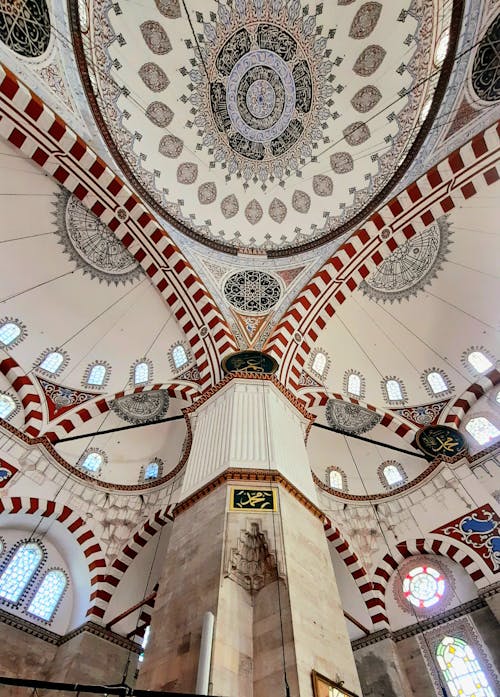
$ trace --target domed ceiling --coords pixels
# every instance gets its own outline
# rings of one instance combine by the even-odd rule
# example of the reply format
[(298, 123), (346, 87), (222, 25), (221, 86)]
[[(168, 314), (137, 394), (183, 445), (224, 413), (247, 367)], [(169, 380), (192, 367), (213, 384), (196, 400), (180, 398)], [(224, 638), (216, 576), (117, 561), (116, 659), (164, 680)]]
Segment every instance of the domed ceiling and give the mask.
[(448, 60), (444, 63), (452, 21), (450, 2), (417, 0), (386, 3), (354, 0), (309, 4), (295, 0), (191, 0), (186, 5), (178, 0), (138, 3), (95, 0), (83, 14), (85, 3), (81, 2), (78, 28), (76, 0), (72, 0), (75, 42), (89, 98), (111, 153), (147, 202), (181, 231), (224, 252), (249, 251), (274, 255), (291, 254), (336, 237), (363, 218), (384, 197), (410, 162), (432, 119), (446, 81), (454, 40), (451, 36)]

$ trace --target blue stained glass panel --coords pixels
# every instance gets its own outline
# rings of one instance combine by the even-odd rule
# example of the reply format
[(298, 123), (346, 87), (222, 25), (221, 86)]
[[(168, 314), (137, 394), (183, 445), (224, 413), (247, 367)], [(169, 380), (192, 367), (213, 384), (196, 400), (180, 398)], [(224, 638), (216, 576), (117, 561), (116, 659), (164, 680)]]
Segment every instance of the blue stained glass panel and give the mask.
[(42, 558), (42, 551), (38, 544), (34, 543), (28, 543), (19, 547), (6, 568), (0, 577), (0, 598), (13, 602), (17, 602), (34, 574), (40, 563)]
[(28, 608), (28, 612), (44, 620), (49, 621), (52, 617), (64, 591), (67, 583), (65, 574), (59, 570), (51, 570), (45, 576), (39, 588), (31, 602)]

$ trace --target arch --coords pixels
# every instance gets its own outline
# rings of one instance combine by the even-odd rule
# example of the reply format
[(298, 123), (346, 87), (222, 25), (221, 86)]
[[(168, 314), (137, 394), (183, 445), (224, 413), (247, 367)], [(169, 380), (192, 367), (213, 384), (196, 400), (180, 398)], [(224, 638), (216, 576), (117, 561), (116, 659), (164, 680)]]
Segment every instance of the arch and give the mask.
[[(500, 177), (494, 165), (498, 140), (494, 123), (428, 171), (370, 217), (363, 228), (356, 230), (316, 273), (287, 310), (262, 348), (280, 362), (279, 379), (287, 386), (298, 389), (301, 371), (320, 334), (337, 309), (358, 286), (362, 280), (401, 245), (417, 233), (422, 231), (436, 219), (495, 182)], [(298, 344), (293, 340), (295, 335), (303, 337)], [(409, 212), (413, 213), (409, 224)]]
[(24, 409), (24, 429), (30, 436), (38, 436), (42, 429), (43, 422), (42, 405), (40, 397), (32, 381), (11, 355), (9, 355), (2, 349), (0, 349), (0, 371), (6, 378), (18, 396)]
[(385, 605), (385, 594), (390, 578), (404, 559), (419, 554), (431, 554), (445, 556), (458, 563), (465, 569), (476, 586), (480, 588), (488, 585), (488, 581), (480, 567), (472, 557), (456, 545), (460, 543), (452, 544), (434, 537), (430, 536), (409, 541), (404, 541), (396, 545), (390, 552), (386, 553), (374, 571), (372, 584), (375, 600), (370, 610), (370, 614), (375, 630), (390, 628)]
[(451, 425), (458, 429), (460, 426), (464, 417), (474, 404), (491, 389), (500, 383), (500, 371), (494, 368), (484, 375), (477, 378), (475, 382), (468, 386), (464, 392), (450, 404), (447, 410), (441, 415), (440, 422)]
[(69, 531), (79, 545), (87, 563), (89, 574), (91, 590), (86, 616), (97, 621), (102, 617), (97, 602), (101, 592), (101, 586), (104, 579), (103, 573), (106, 566), (105, 557), (97, 538), (91, 529), (79, 515), (66, 505), (49, 500), (44, 500), (33, 497), (29, 498), (23, 497), (14, 497), (0, 499), (0, 520), (3, 515), (12, 515), (21, 514), (37, 516), (59, 522)]
[[(0, 112), (2, 116), (0, 135), (18, 149), (73, 194), (97, 216), (102, 220), (139, 262), (172, 311), (184, 333), (198, 363), (201, 384), (206, 387), (216, 383), (221, 377), (220, 359), (227, 353), (238, 349), (236, 339), (211, 295), (179, 249), (140, 200), (126, 185), (59, 116), (46, 106), (44, 102), (17, 79), (3, 64), (0, 68)], [(207, 326), (211, 328), (211, 332), (200, 331)]]

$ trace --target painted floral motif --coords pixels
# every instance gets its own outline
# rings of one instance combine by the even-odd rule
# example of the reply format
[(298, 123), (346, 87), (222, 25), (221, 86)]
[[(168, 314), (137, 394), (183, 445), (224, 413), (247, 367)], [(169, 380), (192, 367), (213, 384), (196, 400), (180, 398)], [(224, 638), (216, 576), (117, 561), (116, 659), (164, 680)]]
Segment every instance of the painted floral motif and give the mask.
[(345, 433), (349, 433), (360, 434), (368, 431), (375, 427), (380, 421), (382, 417), (378, 414), (372, 411), (351, 403), (338, 400), (330, 399), (327, 404), (325, 415), (328, 423), (331, 427)]
[(205, 205), (213, 203), (215, 201), (217, 194), (217, 190), (216, 186), (214, 182), (208, 182), (201, 185), (198, 189), (198, 199), (201, 204)]
[(115, 400), (111, 404), (111, 409), (122, 419), (130, 423), (136, 424), (154, 421), (161, 419), (166, 415), (169, 407), (169, 397), (166, 390), (154, 390), (140, 392), (128, 395)]
[(185, 162), (180, 164), (177, 170), (177, 182), (188, 185), (192, 184), (196, 181), (198, 174), (198, 165), (195, 163), (189, 162)]
[(181, 17), (181, 11), (180, 7), (179, 0), (155, 0), (156, 5), (159, 12), (164, 16), (170, 19), (175, 19)]
[(308, 213), (311, 203), (310, 195), (303, 191), (297, 190), (293, 192), (292, 201), (292, 205), (295, 210), (300, 213)]
[(353, 170), (353, 159), (349, 152), (340, 152), (338, 153), (334, 153), (330, 158), (330, 165), (333, 171), (337, 174), (344, 174), (349, 172)]
[(163, 55), (169, 52), (172, 47), (169, 39), (163, 27), (157, 21), (147, 21), (142, 23), (140, 27), (144, 40), (151, 51), (158, 55)]
[(178, 157), (181, 153), (183, 148), (183, 141), (179, 138), (175, 136), (169, 134), (162, 137), (159, 146), (159, 152), (166, 157), (174, 159)]
[(367, 2), (359, 8), (353, 20), (349, 33), (349, 37), (356, 39), (363, 39), (370, 35), (373, 32), (381, 14), (382, 6), (379, 2)]
[(263, 211), (261, 206), (259, 202), (254, 198), (245, 208), (245, 216), (249, 223), (254, 225), (260, 221), (263, 215)]
[(368, 127), (365, 123), (361, 122), (356, 122), (346, 127), (343, 132), (344, 137), (347, 143), (352, 146), (356, 146), (361, 144), (370, 138), (370, 131)]
[(330, 196), (333, 191), (333, 181), (329, 176), (325, 175), (315, 175), (313, 178), (313, 190), (316, 195), (323, 197)]
[(225, 218), (229, 219), (233, 217), (238, 213), (239, 209), (239, 205), (238, 200), (234, 194), (229, 194), (231, 195), (225, 197), (221, 202), (221, 211)]
[(386, 51), (382, 46), (376, 45), (370, 45), (364, 49), (354, 64), (353, 71), (357, 74), (363, 77), (371, 76), (380, 66), (386, 55)]
[(285, 218), (287, 213), (287, 209), (285, 204), (278, 198), (274, 198), (269, 207), (269, 214), (270, 218), (279, 224), (282, 223)]
[(146, 110), (146, 115), (152, 123), (162, 128), (164, 128), (170, 124), (174, 115), (171, 109), (165, 104), (156, 100), (155, 102), (150, 103)]
[(169, 79), (161, 67), (154, 63), (148, 62), (141, 67), (139, 71), (139, 75), (145, 84), (151, 91), (156, 93), (164, 90), (169, 84)]
[(358, 91), (351, 100), (352, 107), (361, 113), (366, 113), (375, 107), (382, 97), (380, 90), (376, 87), (372, 85), (367, 85)]

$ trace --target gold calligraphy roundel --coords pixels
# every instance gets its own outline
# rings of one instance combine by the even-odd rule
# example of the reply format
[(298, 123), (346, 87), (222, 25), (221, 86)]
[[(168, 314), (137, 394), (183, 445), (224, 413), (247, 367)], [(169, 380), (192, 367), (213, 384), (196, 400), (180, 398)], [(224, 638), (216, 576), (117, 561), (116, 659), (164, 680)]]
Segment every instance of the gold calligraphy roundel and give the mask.
[(416, 441), (419, 448), (423, 453), (433, 459), (442, 456), (452, 457), (467, 449), (465, 438), (460, 432), (453, 428), (442, 425), (430, 425), (420, 430), (416, 436)]
[(223, 359), (222, 364), (222, 368), (225, 373), (242, 372), (252, 373), (256, 375), (273, 374), (277, 371), (278, 365), (275, 359), (263, 352), (251, 350), (247, 350), (231, 354)]

